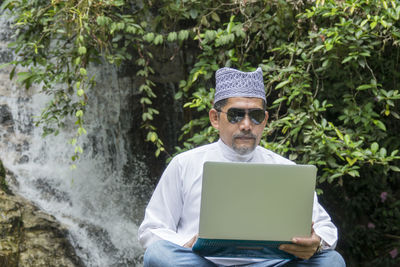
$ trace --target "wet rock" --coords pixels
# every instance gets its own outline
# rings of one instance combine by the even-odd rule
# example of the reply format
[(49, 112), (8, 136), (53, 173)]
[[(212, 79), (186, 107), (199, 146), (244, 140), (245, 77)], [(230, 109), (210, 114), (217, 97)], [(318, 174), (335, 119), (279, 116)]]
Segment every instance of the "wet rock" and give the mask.
[(53, 185), (47, 180), (43, 178), (39, 178), (34, 182), (34, 186), (39, 189), (42, 193), (42, 197), (49, 200), (51, 199), (60, 202), (68, 203), (72, 207), (72, 203), (70, 198), (68, 194), (58, 189), (57, 190), (57, 186)]
[(13, 121), (12, 115), (10, 110), (8, 106), (6, 105), (0, 105), (0, 124), (11, 124)]
[[(0, 189), (0, 266), (14, 267), (21, 266), (44, 267), (76, 267), (85, 266), (77, 256), (67, 237), (67, 229), (58, 223), (55, 218), (41, 211), (31, 203), (19, 196), (7, 194), (4, 190)], [(0, 170), (0, 175), (3, 174), (0, 178), (0, 184), (4, 179), (5, 172)]]
[(13, 60), (13, 55), (11, 51), (7, 49), (0, 49), (0, 62), (4, 63), (9, 62)]
[(29, 161), (29, 156), (25, 155), (24, 155), (18, 160), (18, 164), (22, 164), (30, 162)]

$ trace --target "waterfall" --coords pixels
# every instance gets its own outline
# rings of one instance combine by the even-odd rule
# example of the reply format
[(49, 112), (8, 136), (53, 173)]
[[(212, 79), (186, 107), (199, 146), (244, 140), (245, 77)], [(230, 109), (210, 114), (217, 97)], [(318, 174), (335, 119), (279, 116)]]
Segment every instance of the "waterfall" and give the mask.
[[(50, 98), (41, 93), (38, 86), (27, 91), (15, 82), (9, 80), (10, 67), (0, 69), (0, 157), (6, 168), (13, 173), (14, 180), (9, 182), (16, 191), (56, 218), (69, 229), (69, 237), (78, 254), (86, 266), (141, 266), (142, 249), (137, 240), (137, 227), (150, 191), (149, 172), (143, 155), (132, 153), (129, 133), (134, 128), (133, 121), (137, 121), (129, 103), (138, 93), (134, 82), (128, 77), (119, 77), (116, 68), (105, 63), (91, 68), (90, 73), (96, 75), (96, 86), (89, 94), (89, 104), (85, 117), (87, 134), (80, 139), (85, 152), (77, 164), (77, 169), (72, 171), (70, 158), (73, 154), (73, 147), (67, 142), (75, 135), (74, 121), (69, 122), (59, 135), (41, 138), (42, 130), (34, 125), (34, 116), (38, 116)], [(0, 64), (10, 61), (13, 56), (7, 45), (12, 31), (6, 19), (0, 16)]]

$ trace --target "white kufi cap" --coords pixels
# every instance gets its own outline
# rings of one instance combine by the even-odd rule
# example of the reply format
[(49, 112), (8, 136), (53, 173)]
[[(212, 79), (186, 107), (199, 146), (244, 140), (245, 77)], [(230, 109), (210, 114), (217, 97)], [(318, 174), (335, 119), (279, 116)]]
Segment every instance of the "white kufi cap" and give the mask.
[(236, 97), (245, 97), (260, 98), (266, 101), (262, 70), (259, 66), (256, 71), (252, 72), (244, 72), (231, 68), (224, 67), (216, 71), (216, 90), (214, 99), (214, 103), (227, 98)]

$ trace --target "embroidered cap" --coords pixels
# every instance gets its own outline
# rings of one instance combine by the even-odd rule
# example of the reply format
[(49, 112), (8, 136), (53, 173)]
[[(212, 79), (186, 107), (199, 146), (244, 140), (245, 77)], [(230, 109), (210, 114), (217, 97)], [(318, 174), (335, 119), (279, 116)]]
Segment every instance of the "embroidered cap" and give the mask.
[(216, 90), (214, 98), (214, 103), (226, 98), (235, 97), (247, 97), (260, 98), (266, 101), (263, 79), (262, 71), (260, 67), (254, 72), (244, 72), (231, 68), (224, 67), (216, 71)]

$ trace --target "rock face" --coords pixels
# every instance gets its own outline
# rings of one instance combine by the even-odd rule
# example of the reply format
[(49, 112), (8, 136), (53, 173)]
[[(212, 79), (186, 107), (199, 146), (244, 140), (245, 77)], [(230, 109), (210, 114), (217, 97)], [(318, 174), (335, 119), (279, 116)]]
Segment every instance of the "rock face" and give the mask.
[(84, 265), (77, 256), (67, 237), (67, 230), (60, 225), (52, 216), (46, 214), (29, 202), (21, 197), (10, 194), (10, 191), (6, 190), (5, 179), (1, 174), (5, 173), (0, 161), (0, 184), (4, 185), (0, 187), (0, 267), (28, 266), (37, 267), (79, 267)]

